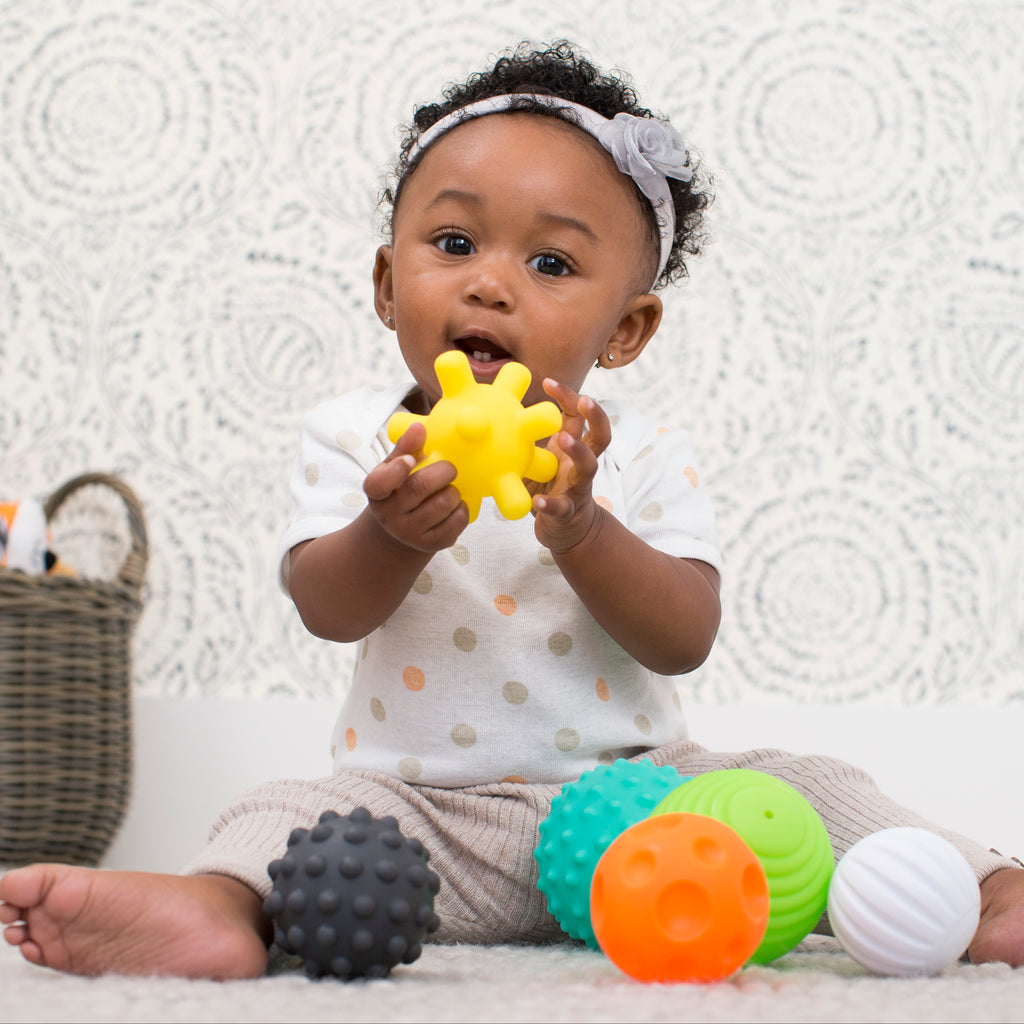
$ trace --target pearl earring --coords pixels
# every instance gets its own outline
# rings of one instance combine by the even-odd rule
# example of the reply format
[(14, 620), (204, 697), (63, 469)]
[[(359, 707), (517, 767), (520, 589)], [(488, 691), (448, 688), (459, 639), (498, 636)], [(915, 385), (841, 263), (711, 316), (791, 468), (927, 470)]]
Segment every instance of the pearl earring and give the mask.
[(392, 326), (394, 321), (393, 320), (392, 316), (388, 315), (385, 320), (386, 325), (390, 327)]

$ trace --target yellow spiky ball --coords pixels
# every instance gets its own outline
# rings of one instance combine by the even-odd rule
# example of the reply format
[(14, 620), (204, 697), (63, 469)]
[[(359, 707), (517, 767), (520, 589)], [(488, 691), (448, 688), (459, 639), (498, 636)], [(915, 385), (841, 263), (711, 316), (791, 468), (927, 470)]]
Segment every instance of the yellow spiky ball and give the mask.
[(552, 480), (557, 470), (557, 459), (552, 452), (537, 447), (535, 442), (556, 432), (562, 425), (561, 411), (554, 402), (543, 402), (524, 408), (521, 403), (532, 379), (528, 368), (512, 361), (501, 368), (492, 384), (477, 384), (465, 353), (453, 349), (435, 359), (435, 369), (443, 395), (426, 417), (406, 412), (395, 413), (388, 422), (388, 437), (395, 443), (415, 421), (426, 426), (425, 457), (415, 469), (443, 460), (453, 463), (457, 473), (454, 483), (468, 507), (471, 521), (476, 520), (483, 497), (492, 496), (502, 514), (511, 520), (523, 517), (531, 510), (532, 498), (522, 481), (524, 477), (542, 483)]

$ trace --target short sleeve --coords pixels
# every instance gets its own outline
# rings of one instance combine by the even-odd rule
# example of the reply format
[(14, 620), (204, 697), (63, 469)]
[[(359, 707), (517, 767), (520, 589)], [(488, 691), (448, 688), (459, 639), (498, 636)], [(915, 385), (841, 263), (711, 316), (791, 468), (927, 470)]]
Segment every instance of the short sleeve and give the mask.
[(624, 518), (629, 529), (653, 547), (677, 557), (703, 560), (721, 573), (723, 561), (717, 535), (713, 505), (702, 475), (689, 433), (684, 430), (666, 427), (639, 413), (623, 414), (611, 403), (606, 403), (606, 409), (617, 421), (609, 451), (621, 474), (625, 501)]
[(320, 405), (307, 414), (303, 421), (299, 445), (290, 479), (292, 510), (278, 545), (279, 582), (284, 592), (288, 590), (289, 553), (297, 544), (341, 529), (352, 522), (367, 505), (362, 486), (367, 473), (383, 461), (391, 447), (386, 435), (387, 421), (409, 391), (409, 383), (387, 389), (363, 388)]

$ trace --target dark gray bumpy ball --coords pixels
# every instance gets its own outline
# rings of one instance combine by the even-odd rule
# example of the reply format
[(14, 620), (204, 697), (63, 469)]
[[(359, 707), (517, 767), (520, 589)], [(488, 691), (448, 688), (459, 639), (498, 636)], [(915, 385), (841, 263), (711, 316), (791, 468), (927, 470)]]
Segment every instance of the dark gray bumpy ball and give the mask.
[(309, 976), (335, 975), (340, 978), (385, 977), (397, 963), (410, 964), (420, 956), (422, 940), (441, 926), (432, 904), (440, 885), (438, 876), (426, 866), (429, 855), (417, 839), (403, 837), (393, 816), (376, 819), (363, 807), (346, 816), (326, 811), (311, 830), (297, 828), (290, 834), (286, 855), (267, 866), (274, 888), (262, 907), (275, 924), (275, 943), (282, 951), (301, 957)]

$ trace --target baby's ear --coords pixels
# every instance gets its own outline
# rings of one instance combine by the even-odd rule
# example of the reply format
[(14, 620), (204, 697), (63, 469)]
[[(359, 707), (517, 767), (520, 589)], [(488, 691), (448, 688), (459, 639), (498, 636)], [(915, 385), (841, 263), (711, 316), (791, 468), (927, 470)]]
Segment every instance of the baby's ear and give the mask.
[(374, 296), (374, 303), (375, 309), (382, 322), (389, 326), (393, 323), (394, 298), (392, 272), (393, 248), (389, 245), (381, 245), (377, 250), (373, 272)]
[(636, 359), (642, 352), (660, 324), (663, 311), (661, 299), (652, 292), (637, 296), (628, 303), (619, 322), (599, 360), (601, 367), (615, 368), (627, 365)]

